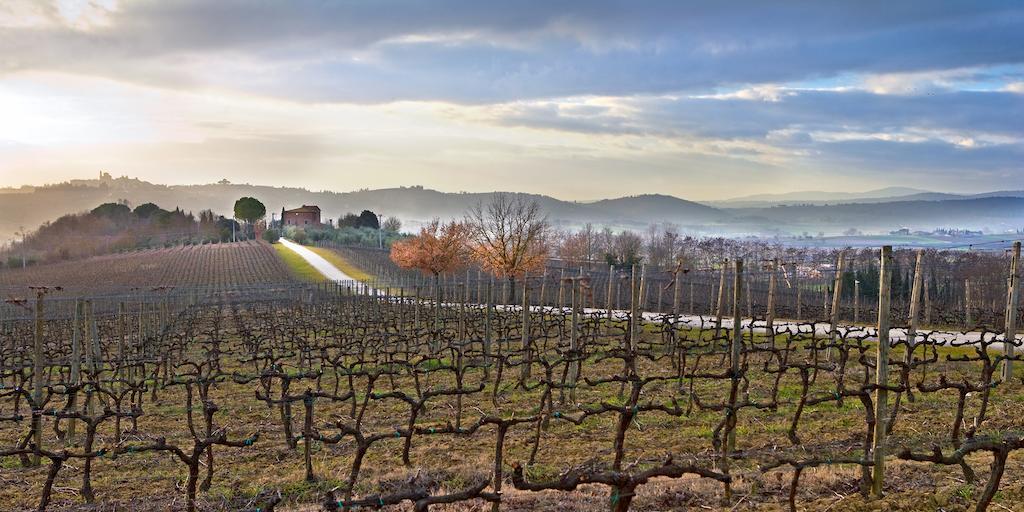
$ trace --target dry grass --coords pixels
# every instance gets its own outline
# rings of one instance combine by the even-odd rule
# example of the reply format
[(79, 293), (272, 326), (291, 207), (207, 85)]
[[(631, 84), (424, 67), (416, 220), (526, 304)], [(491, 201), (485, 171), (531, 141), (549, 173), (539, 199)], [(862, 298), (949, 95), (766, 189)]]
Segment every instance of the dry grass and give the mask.
[[(314, 464), (319, 482), (305, 483), (301, 452), (285, 448), (277, 411), (253, 399), (254, 386), (229, 383), (218, 384), (211, 397), (222, 408), (215, 420), (239, 438), (260, 431), (262, 438), (252, 449), (215, 448), (217, 469), (211, 491), (200, 496), (203, 510), (232, 510), (243, 506), (252, 496), (269, 489), (278, 489), (287, 497), (285, 510), (317, 510), (324, 493), (346, 481), (353, 450), (350, 439), (334, 446), (314, 443)], [(887, 498), (866, 502), (857, 492), (858, 467), (836, 466), (809, 469), (803, 474), (797, 502), (801, 510), (947, 510), (971, 510), (987, 475), (988, 455), (979, 455), (971, 461), (982, 483), (965, 485), (958, 468), (891, 461), (887, 481)], [(82, 505), (76, 491), (81, 479), (79, 462), (71, 462), (59, 475), (52, 510), (180, 510), (185, 468), (169, 455), (138, 454), (97, 461), (93, 484), (101, 506), (94, 508)], [(363, 495), (394, 487), (416, 474), (434, 479), (438, 489), (459, 489), (468, 481), (489, 475), (493, 453), (494, 429), (467, 438), (444, 435), (415, 437), (410, 468), (401, 465), (399, 440), (380, 441), (369, 452), (356, 490)], [(785, 510), (791, 470), (780, 469), (761, 474), (751, 460), (736, 463), (735, 501), (722, 507), (722, 487), (712, 481), (690, 478), (657, 480), (639, 489), (632, 510)], [(670, 454), (707, 463), (711, 443), (710, 435), (721, 414), (696, 410), (688, 418), (645, 413), (627, 435), (627, 459), (645, 464)], [(542, 434), (538, 463), (527, 469), (530, 479), (547, 479), (572, 466), (597, 459), (610, 460), (615, 418), (602, 415), (579, 426), (555, 420)], [(841, 409), (830, 403), (807, 408), (799, 432), (810, 446), (858, 447), (863, 424), (860, 405), (849, 400)], [(939, 393), (920, 396), (899, 418), (895, 441), (924, 447), (943, 438), (952, 419), (951, 395)], [(776, 411), (742, 411), (738, 428), (739, 450), (800, 453), (804, 448), (791, 447), (784, 434), (794, 408), (789, 404)], [(508, 483), (502, 511), (608, 510), (608, 490), (592, 485), (571, 493), (515, 491)], [(166, 436), (170, 442), (185, 443), (184, 394), (180, 386), (160, 391), (160, 402), (147, 405), (139, 424), (142, 437)], [(4, 459), (0, 468), (0, 501), (6, 511), (33, 508), (46, 468), (17, 469), (14, 459)], [(490, 403), (488, 391), (466, 398), (464, 420), (468, 424), (476, 417), (475, 409), (506, 416), (535, 408), (540, 392), (504, 389), (497, 408)], [(991, 406), (993, 415), (985, 431), (1019, 428), (1024, 415), (1024, 390), (1019, 383), (996, 389)], [(1020, 511), (1024, 496), (1024, 453), (1012, 455), (994, 510)], [(403, 422), (406, 404), (391, 400), (375, 403), (368, 411), (365, 432), (385, 432)], [(526, 462), (532, 445), (532, 427), (526, 425), (511, 429), (506, 445), (506, 464)], [(454, 421), (455, 398), (440, 397), (431, 402), (419, 424), (440, 426)], [(348, 405), (317, 402), (317, 425), (330, 434), (327, 424), (348, 417)], [(615, 385), (582, 390), (580, 399), (588, 404), (617, 397)], [(584, 370), (591, 376), (619, 372), (616, 362), (590, 363)], [(677, 393), (669, 382), (646, 390), (645, 399), (664, 399)], [(432, 507), (444, 511), (490, 510), (488, 504), (476, 502)], [(0, 423), (0, 446), (9, 445), (22, 430)], [(702, 383), (696, 390), (711, 401), (723, 393), (716, 383)], [(798, 385), (791, 373), (783, 382), (783, 396), (793, 397)], [(755, 378), (751, 385), (752, 397), (763, 393), (769, 382)], [(115, 436), (108, 421), (101, 430), (102, 444), (110, 444)], [(453, 386), (451, 377), (431, 379), (435, 386)], [(57, 443), (49, 424), (45, 430), (48, 447)], [(659, 371), (653, 363), (643, 362), (640, 373)], [(400, 378), (399, 388), (412, 392), (411, 379)], [(329, 372), (323, 381), (326, 389), (333, 388), (334, 378)], [(975, 414), (979, 401), (972, 397), (970, 412)], [(707, 369), (716, 368), (717, 360), (708, 357)], [(301, 423), (301, 407), (296, 407), (296, 427)], [(293, 389), (305, 389), (306, 383), (296, 382)], [(406, 505), (389, 510), (409, 510)]]
[(357, 281), (365, 282), (374, 278), (372, 276), (352, 264), (337, 252), (327, 248), (311, 247), (307, 247), (309, 249), (322, 257), (351, 278)]

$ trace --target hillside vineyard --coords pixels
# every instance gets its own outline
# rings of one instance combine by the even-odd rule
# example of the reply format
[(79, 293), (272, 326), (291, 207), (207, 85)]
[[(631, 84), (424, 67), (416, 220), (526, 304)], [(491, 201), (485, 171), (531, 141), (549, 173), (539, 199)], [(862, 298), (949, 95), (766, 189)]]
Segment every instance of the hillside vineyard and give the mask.
[(242, 286), (289, 282), (291, 278), (288, 271), (272, 247), (265, 242), (247, 241), (245, 242), (197, 245), (185, 245), (162, 249), (139, 250), (53, 264), (30, 266), (24, 269), (14, 268), (0, 272), (0, 290), (22, 291), (28, 286), (62, 287), (70, 292), (93, 294), (118, 291), (126, 288), (183, 287), (216, 289), (230, 289)]

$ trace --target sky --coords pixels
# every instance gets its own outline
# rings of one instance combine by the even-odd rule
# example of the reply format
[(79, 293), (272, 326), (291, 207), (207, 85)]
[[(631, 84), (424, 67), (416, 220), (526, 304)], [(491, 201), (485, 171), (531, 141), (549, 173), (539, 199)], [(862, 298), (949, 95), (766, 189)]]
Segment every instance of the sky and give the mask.
[(579, 200), (658, 192), (699, 200), (804, 190), (859, 191), (896, 185), (955, 192), (1021, 189), (1024, 176), (1024, 3), (973, 1), (701, 1), (403, 0), (329, 1), (169, 0), (5, 0), (0, 3), (0, 186), (53, 183), (108, 172), (168, 184), (210, 183), (219, 180), (336, 191), (416, 185), (448, 191), (517, 190)]

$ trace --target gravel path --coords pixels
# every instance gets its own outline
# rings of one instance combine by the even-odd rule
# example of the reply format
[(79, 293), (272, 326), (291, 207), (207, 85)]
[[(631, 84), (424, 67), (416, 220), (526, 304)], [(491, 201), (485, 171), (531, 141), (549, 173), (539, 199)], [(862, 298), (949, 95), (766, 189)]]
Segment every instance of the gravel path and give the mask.
[(282, 238), (278, 241), (283, 245), (299, 255), (330, 281), (354, 281), (354, 279), (346, 274), (322, 257), (309, 249), (301, 245), (286, 239)]

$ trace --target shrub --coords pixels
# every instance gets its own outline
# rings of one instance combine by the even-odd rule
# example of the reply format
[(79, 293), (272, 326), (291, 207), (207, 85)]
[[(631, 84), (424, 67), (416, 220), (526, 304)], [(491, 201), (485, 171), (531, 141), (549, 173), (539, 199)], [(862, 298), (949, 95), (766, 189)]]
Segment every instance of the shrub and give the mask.
[(272, 244), (278, 242), (280, 238), (280, 234), (277, 230), (273, 229), (268, 229), (263, 232), (263, 239), (268, 242)]

